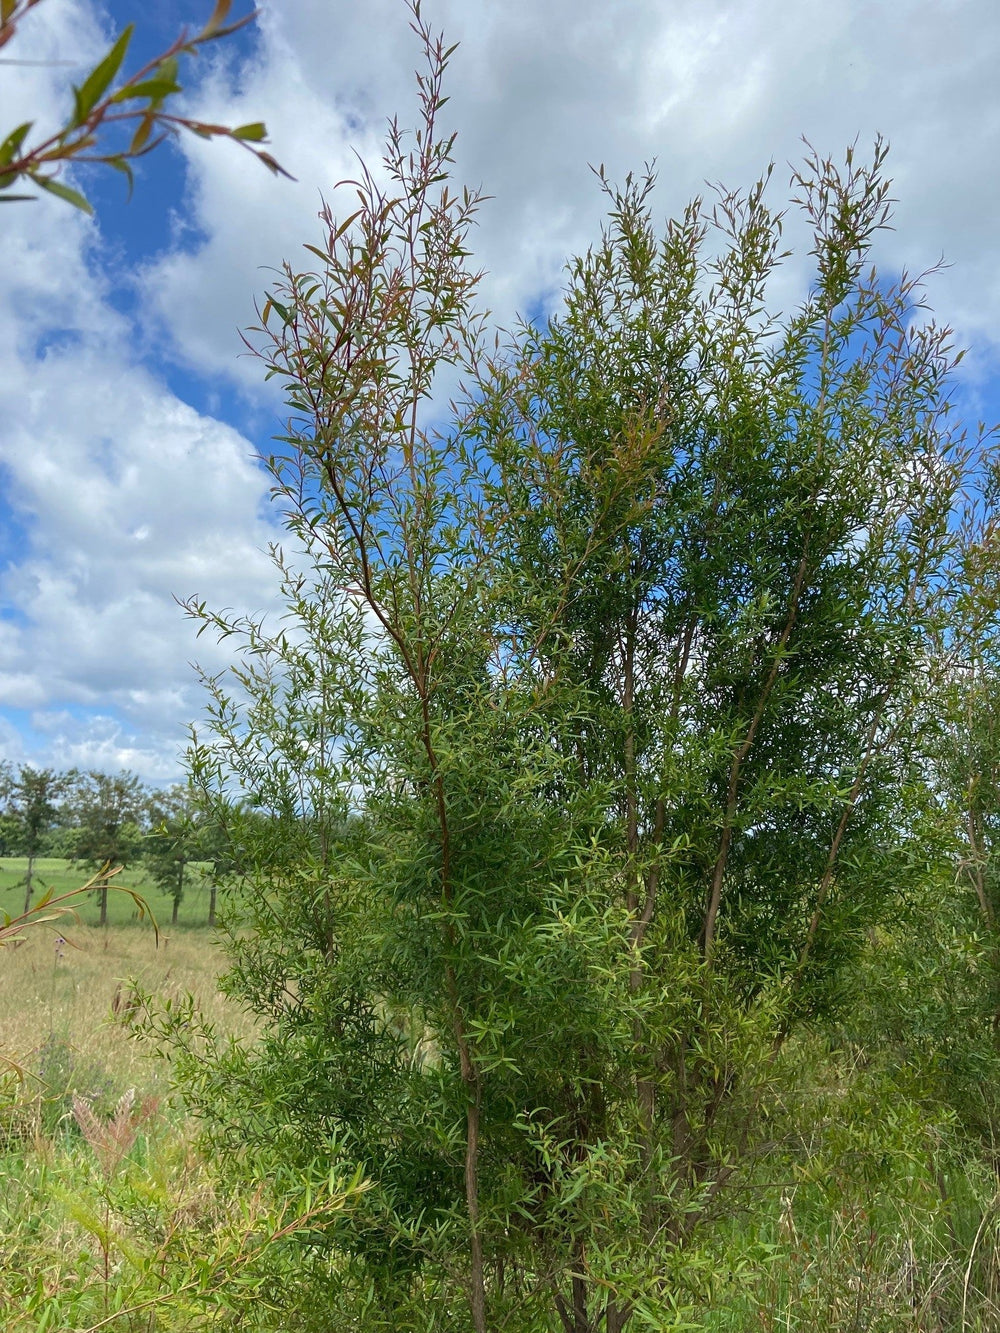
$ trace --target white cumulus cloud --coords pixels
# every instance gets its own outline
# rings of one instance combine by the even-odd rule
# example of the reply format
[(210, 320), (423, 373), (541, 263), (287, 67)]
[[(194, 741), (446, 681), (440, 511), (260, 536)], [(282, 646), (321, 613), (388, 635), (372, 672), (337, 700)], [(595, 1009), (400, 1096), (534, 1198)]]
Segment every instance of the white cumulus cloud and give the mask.
[[(424, 5), (425, 17), (460, 44), (447, 75), (447, 125), (458, 129), (459, 178), (493, 195), (482, 214), (476, 255), (489, 269), (486, 297), (502, 321), (556, 294), (566, 259), (591, 243), (601, 222), (602, 200), (589, 166), (603, 162), (613, 180), (655, 159), (661, 183), (657, 203), (664, 214), (677, 211), (709, 181), (747, 187), (775, 160), (774, 204), (781, 206), (789, 161), (801, 161), (803, 135), (822, 153), (838, 156), (857, 139), (864, 154), (879, 133), (889, 139), (898, 204), (896, 231), (882, 240), (880, 258), (889, 268), (928, 268), (944, 255), (952, 266), (932, 284), (934, 306), (995, 366), (1000, 322), (1000, 243), (994, 223), (1000, 204), (1000, 116), (995, 91), (1000, 35), (994, 0), (900, 0), (896, 3), (758, 0), (623, 0), (611, 6), (600, 0), (438, 0)], [(385, 119), (398, 112), (403, 125), (414, 122), (414, 69), (420, 58), (401, 0), (299, 0), (263, 5), (259, 51), (243, 67), (221, 66), (198, 105), (218, 118), (265, 117), (277, 155), (298, 178), (296, 185), (269, 180), (253, 163), (188, 142), (194, 223), (203, 241), (185, 239), (147, 271), (147, 291), (173, 335), (176, 354), (234, 375), (233, 352), (267, 276), (257, 266), (309, 263), (300, 244), (316, 239), (315, 203), (340, 176), (352, 174), (351, 147), (376, 157)], [(198, 323), (193, 295), (210, 292), (208, 319)]]
[[(175, 777), (186, 726), (203, 704), (188, 662), (195, 655), (215, 667), (227, 660), (214, 643), (196, 638), (174, 598), (197, 594), (216, 606), (255, 609), (268, 603), (275, 582), (264, 549), (274, 533), (265, 503), (267, 483), (248, 440), (227, 423), (201, 414), (171, 391), (160, 376), (138, 359), (131, 322), (115, 308), (95, 254), (99, 225), (59, 201), (46, 197), (33, 204), (13, 204), (4, 209), (4, 258), (0, 280), (0, 536), (0, 757), (66, 766), (132, 767), (154, 781)], [(55, 0), (44, 7), (50, 26), (25, 31), (21, 56), (48, 60), (69, 50), (89, 57), (99, 52), (104, 39), (87, 6)], [(14, 66), (16, 87), (6, 86), (0, 114), (11, 120), (24, 105), (35, 109), (41, 123), (57, 123), (62, 95), (56, 84), (59, 66)]]
[[(239, 337), (276, 266), (312, 264), (301, 243), (317, 240), (320, 198), (358, 170), (353, 150), (377, 160), (387, 116), (415, 121), (414, 67), (421, 58), (402, 0), (264, 0), (257, 41), (243, 60), (221, 42), (189, 104), (214, 121), (267, 120), (275, 154), (297, 181), (278, 180), (233, 145), (185, 138), (186, 190), (161, 202), (173, 219), (172, 241), (128, 272), (104, 273), (101, 226), (52, 199), (4, 208), (0, 312), (0, 757), (110, 768), (133, 767), (152, 779), (171, 779), (186, 725), (202, 706), (187, 659), (226, 660), (217, 646), (194, 637), (173, 598), (196, 594), (217, 608), (267, 606), (275, 583), (263, 549), (273, 533), (264, 477), (251, 455), (271, 431), (276, 406)], [(994, 91), (1000, 52), (995, 0), (897, 0), (891, 5), (862, 0), (618, 0), (425, 0), (424, 15), (460, 44), (447, 75), (446, 127), (459, 129), (457, 178), (489, 193), (476, 239), (477, 260), (490, 270), (483, 295), (502, 323), (556, 300), (565, 261), (596, 238), (604, 205), (589, 165), (602, 163), (613, 180), (656, 159), (659, 213), (675, 213), (710, 180), (746, 186), (774, 159), (774, 205), (783, 202), (788, 161), (802, 155), (801, 136), (835, 156), (856, 139), (863, 154), (879, 132), (891, 140), (897, 229), (880, 240), (880, 261), (891, 270), (951, 261), (929, 289), (933, 306), (977, 351), (969, 363), (983, 385), (994, 390), (1000, 368), (999, 104)], [(97, 57), (108, 35), (92, 0), (45, 0), (25, 26), (20, 57)], [(27, 105), (52, 126), (68, 101), (66, 69), (5, 66), (0, 84), (0, 125), (13, 126)], [(162, 372), (164, 356), (217, 392), (214, 417), (184, 401)], [(221, 415), (233, 392), (258, 415), (262, 439), (251, 442)], [(121, 290), (140, 294), (138, 315), (115, 304)], [(155, 153), (138, 188), (156, 190)]]

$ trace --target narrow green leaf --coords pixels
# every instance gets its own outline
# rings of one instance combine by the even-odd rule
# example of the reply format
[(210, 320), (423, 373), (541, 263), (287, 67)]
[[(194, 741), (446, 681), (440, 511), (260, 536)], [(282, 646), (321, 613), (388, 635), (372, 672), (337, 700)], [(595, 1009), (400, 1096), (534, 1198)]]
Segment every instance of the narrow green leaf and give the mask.
[(174, 80), (158, 77), (146, 80), (130, 85), (126, 84), (113, 95), (111, 102), (118, 104), (130, 100), (143, 99), (147, 98), (152, 102), (160, 102), (168, 96), (182, 92), (182, 86)]
[(358, 209), (354, 212), (344, 219), (338, 226), (333, 237), (334, 243), (341, 238), (361, 215), (363, 210)]
[(83, 123), (93, 108), (104, 94), (121, 67), (131, 39), (133, 28), (131, 24), (125, 28), (108, 53), (91, 72), (80, 87), (74, 89), (76, 105), (75, 109), (74, 124), (79, 125)]
[(265, 124), (261, 122), (255, 122), (236, 127), (231, 132), (231, 136), (235, 139), (260, 142), (265, 140), (267, 133)]
[(134, 185), (134, 174), (132, 169), (125, 157), (121, 155), (116, 156), (105, 159), (108, 165), (125, 175), (128, 181), (128, 200), (130, 201), (132, 196)]
[(41, 188), (63, 199), (91, 216), (94, 210), (88, 200), (80, 193), (74, 189), (55, 179), (32, 175), (31, 180)]
[(216, 0), (215, 7), (211, 16), (199, 35), (199, 40), (206, 40), (214, 36), (223, 25), (228, 15), (232, 5), (232, 0)]
[(0, 166), (5, 165), (13, 160), (32, 127), (33, 122), (25, 122), (14, 129), (0, 145)]
[(178, 61), (174, 56), (161, 62), (153, 75), (154, 79), (176, 83), (178, 79), (179, 69), (179, 65)]
[(136, 130), (128, 150), (128, 156), (134, 156), (140, 153), (146, 144), (152, 130), (155, 118), (152, 112), (146, 112)]

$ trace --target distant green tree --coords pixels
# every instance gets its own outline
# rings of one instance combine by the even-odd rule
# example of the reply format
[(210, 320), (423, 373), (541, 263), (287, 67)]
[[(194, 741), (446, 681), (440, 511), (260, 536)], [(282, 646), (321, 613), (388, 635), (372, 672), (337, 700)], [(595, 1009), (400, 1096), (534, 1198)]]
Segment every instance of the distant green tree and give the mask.
[(4, 811), (0, 811), (0, 856), (12, 856), (16, 854), (15, 850), (17, 834), (17, 827), (15, 819)]
[(242, 849), (232, 841), (231, 826), (228, 821), (207, 820), (201, 827), (199, 840), (201, 853), (208, 866), (206, 874), (209, 896), (207, 923), (212, 929), (217, 925), (219, 893), (239, 877), (239, 870), (242, 859)]
[(29, 765), (21, 765), (16, 771), (8, 767), (6, 774), (0, 773), (0, 798), (3, 802), (5, 840), (14, 854), (26, 857), (24, 913), (29, 912), (33, 892), (35, 860), (44, 851), (49, 833), (61, 812), (61, 804), (72, 787), (75, 775), (48, 769), (36, 769)]
[(177, 784), (168, 789), (151, 794), (148, 814), (151, 827), (144, 844), (143, 861), (161, 890), (170, 896), (172, 907), (171, 924), (175, 926), (189, 877), (191, 863), (205, 860), (204, 833), (192, 791), (187, 785)]
[(43, 855), (73, 862), (76, 858), (76, 850), (79, 837), (79, 830), (71, 806), (67, 803), (61, 809), (59, 818), (55, 822), (46, 837), (43, 848)]
[(204, 876), (209, 895), (207, 924), (211, 927), (217, 926), (219, 893), (239, 887), (249, 867), (258, 863), (259, 849), (286, 835), (271, 811), (262, 810), (258, 803), (239, 800), (225, 810), (218, 804), (206, 805), (203, 792), (199, 792), (199, 821), (198, 844), (200, 857), (204, 863)]
[(15, 854), (13, 848), (16, 836), (16, 822), (13, 816), (8, 813), (6, 806), (9, 791), (14, 779), (14, 772), (13, 767), (8, 761), (0, 760), (0, 855), (6, 856)]
[[(128, 25), (98, 63), (74, 89), (74, 111), (67, 124), (28, 147), (35, 122), (28, 119), (12, 130), (0, 144), (0, 202), (23, 201), (37, 196), (3, 193), (24, 180), (88, 212), (94, 211), (85, 196), (62, 180), (59, 173), (64, 166), (75, 162), (105, 165), (125, 174), (131, 190), (133, 179), (131, 163), (171, 136), (186, 130), (205, 138), (224, 137), (239, 143), (275, 174), (288, 175), (261, 145), (266, 139), (266, 128), (261, 121), (232, 127), (198, 121), (168, 109), (170, 101), (184, 90), (179, 81), (180, 58), (196, 56), (205, 43), (227, 36), (252, 21), (253, 13), (227, 25), (232, 0), (217, 0), (206, 26), (193, 35), (183, 31), (162, 53), (122, 80), (119, 76), (126, 59), (135, 25)], [(28, 12), (40, 5), (44, 0), (2, 0), (0, 7), (0, 50), (8, 46)]]
[[(146, 831), (149, 794), (137, 775), (124, 770), (113, 776), (97, 771), (77, 775), (69, 802), (78, 831), (75, 846), (75, 858), (95, 868), (126, 867), (141, 855)], [(107, 925), (107, 883), (99, 882), (96, 889), (100, 907), (99, 925)]]

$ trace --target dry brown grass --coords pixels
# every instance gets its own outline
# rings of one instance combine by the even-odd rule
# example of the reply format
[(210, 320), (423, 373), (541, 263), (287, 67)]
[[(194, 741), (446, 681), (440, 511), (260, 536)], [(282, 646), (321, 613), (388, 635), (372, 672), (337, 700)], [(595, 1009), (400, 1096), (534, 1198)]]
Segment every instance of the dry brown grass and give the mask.
[(224, 1031), (250, 1034), (253, 1023), (218, 991), (217, 979), (226, 962), (213, 932), (206, 930), (169, 932), (157, 942), (151, 927), (121, 926), (106, 929), (76, 925), (66, 927), (66, 941), (52, 929), (31, 929), (22, 944), (0, 950), (0, 1058), (16, 1061), (31, 1070), (34, 1055), (54, 1039), (68, 1045), (77, 1055), (106, 1069), (120, 1087), (133, 1085), (146, 1092), (162, 1087), (164, 1070), (111, 1019), (115, 991), (132, 976), (155, 995), (176, 998), (191, 992), (206, 1018)]

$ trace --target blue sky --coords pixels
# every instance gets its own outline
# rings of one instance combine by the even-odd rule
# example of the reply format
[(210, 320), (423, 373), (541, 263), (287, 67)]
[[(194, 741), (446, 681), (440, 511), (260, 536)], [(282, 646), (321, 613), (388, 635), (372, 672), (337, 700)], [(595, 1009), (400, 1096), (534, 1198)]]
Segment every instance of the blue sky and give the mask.
[[(196, 594), (218, 607), (273, 608), (274, 579), (263, 549), (275, 533), (264, 477), (252, 457), (280, 427), (282, 407), (239, 342), (272, 268), (316, 236), (319, 199), (354, 169), (352, 149), (376, 159), (386, 116), (411, 114), (416, 49), (401, 0), (263, 0), (259, 22), (187, 71), (192, 112), (231, 123), (266, 119), (275, 152), (297, 181), (277, 180), (231, 145), (191, 140), (143, 160), (130, 205), (119, 177), (79, 177), (99, 208), (92, 222), (53, 199), (4, 208), (0, 298), (0, 720), (0, 758), (66, 767), (133, 768), (151, 782), (175, 779), (187, 728), (203, 704), (189, 661), (222, 668), (223, 650), (195, 637), (173, 598)], [(836, 0), (425, 0), (424, 14), (461, 44), (448, 77), (461, 177), (493, 196), (480, 218), (478, 258), (489, 271), (484, 294), (501, 324), (556, 300), (564, 261), (595, 238), (602, 201), (588, 164), (602, 162), (613, 179), (657, 159), (660, 213), (674, 213), (709, 180), (747, 186), (774, 159), (773, 201), (779, 202), (804, 134), (823, 153), (888, 136), (899, 205), (878, 257), (888, 273), (950, 262), (928, 285), (933, 309), (971, 349), (958, 388), (969, 417), (1000, 418), (1000, 15), (994, 0)], [(210, 13), (211, 0), (42, 0), (5, 56), (81, 62), (76, 66), (0, 66), (0, 131), (30, 117), (55, 126), (68, 89), (126, 22), (137, 22), (137, 55), (159, 51), (185, 22), (195, 27)], [(783, 300), (800, 294), (805, 269), (792, 263), (783, 278)]]

